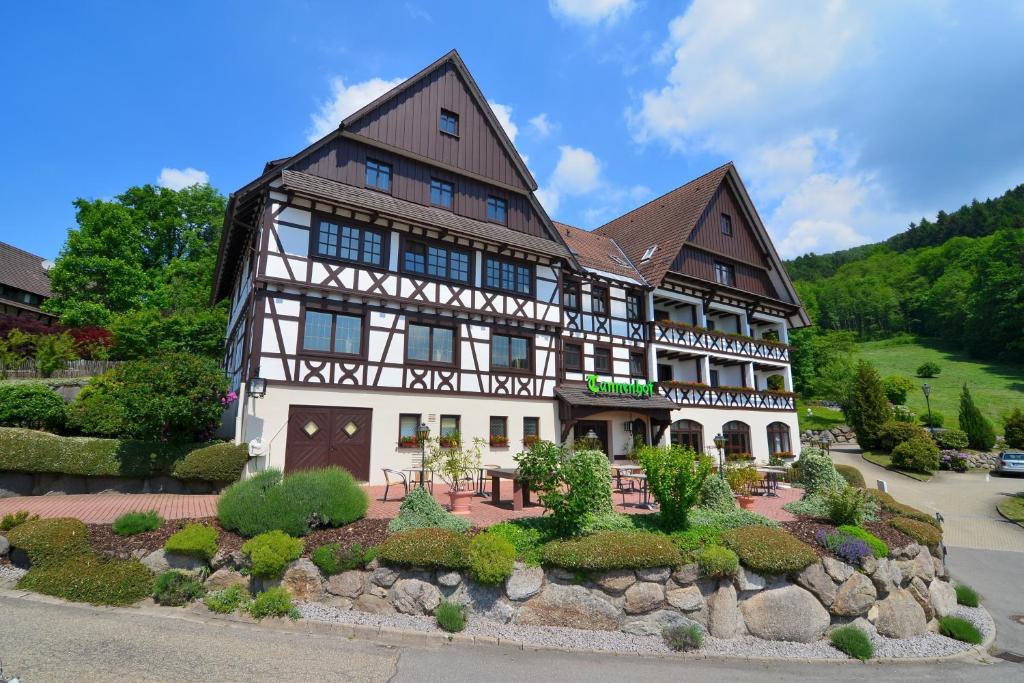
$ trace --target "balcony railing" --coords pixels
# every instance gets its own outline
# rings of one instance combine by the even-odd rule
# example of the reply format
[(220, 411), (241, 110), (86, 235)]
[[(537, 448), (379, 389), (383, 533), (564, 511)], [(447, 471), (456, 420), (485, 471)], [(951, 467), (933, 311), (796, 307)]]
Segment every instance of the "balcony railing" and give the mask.
[(668, 321), (651, 322), (651, 340), (655, 343), (687, 347), (704, 351), (724, 353), (785, 362), (789, 361), (789, 346), (783, 343), (766, 340), (758, 340), (738, 335), (733, 335)]
[(777, 391), (761, 391), (750, 389), (731, 387), (712, 387), (702, 384), (674, 382), (660, 382), (657, 387), (664, 395), (678, 405), (687, 406), (722, 408), (743, 408), (747, 409), (791, 411), (795, 410), (797, 396), (793, 393)]

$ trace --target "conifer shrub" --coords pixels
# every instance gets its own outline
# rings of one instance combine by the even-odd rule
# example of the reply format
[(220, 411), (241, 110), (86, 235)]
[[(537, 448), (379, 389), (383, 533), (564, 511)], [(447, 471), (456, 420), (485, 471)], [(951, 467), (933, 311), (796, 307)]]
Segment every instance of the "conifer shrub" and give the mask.
[(961, 395), (959, 414), (959, 420), (960, 428), (967, 434), (969, 448), (986, 451), (993, 449), (996, 439), (995, 432), (993, 426), (984, 416), (974, 402), (973, 398), (966, 384), (964, 384)]
[(1012, 411), (1004, 420), (1004, 435), (1007, 445), (1011, 448), (1020, 449), (1024, 448), (1024, 411), (1019, 407), (1015, 407)]
[(960, 617), (950, 616), (939, 617), (939, 631), (942, 635), (971, 644), (977, 645), (982, 643), (983, 637), (979, 630), (969, 621)]
[(970, 607), (978, 607), (979, 603), (979, 597), (976, 591), (972, 588), (963, 584), (956, 584), (955, 589), (958, 604)]
[(391, 533), (422, 528), (439, 528), (461, 533), (467, 531), (471, 525), (469, 520), (452, 514), (443, 508), (425, 488), (414, 488), (406, 495), (400, 507), (398, 515), (389, 522), (388, 529)]
[(731, 487), (723, 478), (713, 475), (706, 477), (701, 488), (698, 504), (702, 508), (715, 511), (729, 512), (736, 509), (737, 505)]
[(833, 630), (829, 636), (829, 640), (832, 646), (851, 657), (864, 661), (870, 659), (874, 653), (870, 639), (864, 631), (854, 625), (846, 625)]
[(464, 607), (456, 603), (446, 600), (442, 600), (439, 604), (434, 613), (436, 622), (440, 628), (450, 633), (459, 632), (465, 629), (466, 621), (466, 616)]
[(843, 409), (848, 422), (855, 432), (860, 446), (871, 449), (877, 447), (879, 435), (883, 424), (890, 419), (892, 414), (881, 379), (873, 366), (862, 359), (858, 364), (852, 388)]

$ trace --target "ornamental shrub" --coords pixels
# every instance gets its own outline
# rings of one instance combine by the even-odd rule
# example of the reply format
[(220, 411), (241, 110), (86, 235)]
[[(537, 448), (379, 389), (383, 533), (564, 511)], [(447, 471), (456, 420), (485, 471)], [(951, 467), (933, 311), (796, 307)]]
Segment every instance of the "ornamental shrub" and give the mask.
[(283, 587), (277, 586), (260, 593), (248, 604), (248, 610), (251, 616), (258, 620), (268, 617), (281, 617), (286, 616), (293, 620), (299, 619), (300, 615), (292, 600), (290, 593)]
[(889, 553), (888, 545), (883, 541), (867, 530), (859, 526), (844, 525), (837, 527), (837, 531), (857, 538), (867, 543), (874, 556), (880, 558), (888, 557)]
[(703, 574), (709, 577), (719, 578), (734, 575), (739, 567), (739, 559), (735, 552), (722, 546), (712, 545), (697, 551), (695, 558)]
[(154, 510), (146, 512), (130, 512), (120, 516), (113, 522), (112, 527), (113, 532), (120, 536), (130, 536), (159, 529), (163, 524), (165, 520)]
[(319, 547), (311, 554), (311, 561), (326, 575), (332, 575), (347, 571), (365, 568), (367, 564), (376, 557), (376, 548), (371, 548), (364, 549), (360, 543), (354, 543), (346, 548), (342, 547), (340, 543), (330, 543)]
[(923, 378), (932, 378), (940, 374), (941, 368), (938, 364), (932, 361), (927, 361), (919, 366), (916, 371), (917, 376)]
[(465, 606), (446, 600), (442, 600), (439, 604), (434, 613), (436, 622), (441, 629), (452, 633), (461, 631), (465, 628), (466, 622)]
[(17, 583), (18, 588), (58, 597), (66, 600), (101, 605), (123, 606), (133, 604), (153, 594), (153, 576), (149, 569), (136, 560), (120, 560), (103, 557), (90, 551), (75, 555), (66, 555), (57, 560), (37, 565), (34, 561), (32, 567)]
[(515, 566), (516, 551), (513, 545), (500, 534), (485, 531), (473, 537), (468, 546), (468, 556), (469, 572), (472, 578), (480, 583), (490, 585), (498, 585), (511, 575)]
[(900, 531), (918, 543), (930, 547), (935, 547), (941, 542), (942, 536), (942, 532), (934, 526), (921, 521), (905, 517), (896, 517), (889, 521), (890, 526)]
[(177, 570), (170, 570), (157, 576), (154, 583), (154, 600), (159, 604), (166, 606), (183, 606), (202, 597), (206, 593), (202, 582), (192, 574)]
[(464, 535), (450, 530), (437, 528), (419, 528), (395, 533), (389, 536), (377, 549), (377, 557), (382, 563), (391, 565), (446, 569), (464, 569), (468, 567), (469, 539)]
[(165, 552), (187, 555), (208, 561), (215, 555), (218, 549), (217, 542), (219, 538), (219, 533), (217, 529), (209, 525), (197, 523), (190, 523), (167, 539), (164, 546)]
[(550, 513), (559, 534), (569, 536), (580, 534), (591, 517), (612, 511), (610, 466), (606, 455), (602, 451), (582, 449), (572, 453), (551, 442), (541, 441), (530, 445), (529, 449), (519, 454), (515, 457), (521, 475), (530, 482), (531, 486), (537, 493), (538, 500)]
[(670, 534), (670, 538), (681, 554), (683, 563), (697, 562), (699, 554), (705, 549), (714, 546), (720, 547), (721, 535), (721, 530), (700, 526), (694, 526), (684, 531), (677, 531)]
[(804, 495), (801, 499), (784, 504), (783, 509), (796, 515), (811, 518), (822, 518), (824, 519), (829, 517), (829, 507), (826, 492), (807, 495)]
[(461, 533), (467, 531), (471, 525), (469, 520), (452, 514), (443, 508), (425, 488), (414, 488), (406, 495), (400, 507), (398, 515), (388, 523), (388, 529), (391, 533), (421, 528), (439, 528)]
[(818, 556), (814, 549), (783, 530), (763, 527), (748, 527), (729, 530), (722, 534), (723, 544), (734, 551), (739, 557), (741, 564), (757, 573), (767, 575), (779, 575), (800, 571), (818, 560)]
[(696, 503), (711, 470), (711, 459), (688, 448), (674, 444), (669, 446), (645, 446), (637, 450), (636, 457), (646, 473), (649, 490), (659, 504), (659, 512), (663, 525), (668, 529), (687, 529), (689, 511)]
[(877, 447), (878, 435), (883, 424), (891, 418), (891, 410), (880, 378), (874, 367), (865, 361), (859, 360), (852, 388), (843, 407), (847, 421), (856, 433), (859, 445), (865, 448)]
[(927, 436), (927, 432), (920, 425), (910, 422), (903, 422), (891, 420), (885, 423), (881, 428), (878, 437), (877, 444), (878, 448), (888, 452), (892, 451), (896, 446), (917, 437), (923, 436)]
[(1011, 448), (1019, 449), (1024, 448), (1024, 411), (1019, 407), (1015, 407), (1011, 413), (1004, 418), (1004, 434), (1007, 446)]
[(936, 411), (932, 410), (930, 416), (927, 411), (920, 416), (920, 421), (922, 425), (926, 427), (939, 428), (943, 427), (944, 423), (944, 415)]
[(970, 607), (978, 607), (979, 603), (979, 597), (976, 591), (967, 585), (961, 584), (956, 584), (955, 589), (958, 604)]
[(938, 529), (941, 528), (938, 521), (934, 516), (912, 507), (896, 501), (890, 494), (874, 489), (866, 489), (867, 493), (874, 498), (882, 509), (893, 514), (924, 522), (933, 526)]
[(237, 481), (248, 459), (248, 444), (217, 443), (190, 451), (174, 465), (173, 476), (183, 480), (192, 480), (226, 484)]
[(68, 362), (78, 357), (73, 337), (67, 331), (56, 334), (38, 335), (35, 339), (35, 361), (36, 367), (42, 377), (47, 378), (51, 377), (56, 371), (65, 369)]
[(836, 525), (849, 525), (858, 526), (866, 519), (874, 519), (878, 503), (861, 488), (848, 486), (842, 489), (833, 489), (826, 492), (825, 497), (829, 520)]
[(885, 377), (882, 381), (887, 400), (894, 405), (905, 405), (908, 393), (915, 389), (915, 384), (912, 379), (904, 375), (892, 375)]
[(974, 401), (965, 382), (963, 386), (960, 403), (959, 418), (960, 428), (967, 434), (970, 448), (983, 451), (991, 450), (996, 440), (995, 432), (991, 423), (984, 417)]
[(541, 531), (535, 528), (514, 522), (503, 522), (487, 528), (487, 532), (502, 537), (512, 545), (515, 551), (516, 558), (529, 566), (539, 566), (541, 562), (541, 550), (544, 540), (544, 536)]
[(838, 558), (855, 566), (860, 566), (864, 557), (873, 555), (871, 547), (864, 541), (854, 536), (838, 531), (827, 531), (823, 529), (818, 529), (815, 535), (816, 542), (830, 551)]
[(580, 571), (603, 571), (617, 569), (630, 569), (681, 565), (681, 554), (667, 535), (642, 531), (606, 531), (575, 539), (548, 542), (543, 549), (543, 561), (545, 565)]
[(834, 465), (837, 472), (846, 482), (848, 486), (860, 488), (866, 488), (866, 483), (863, 474), (854, 466), (839, 464)]
[(53, 518), (27, 521), (14, 527), (6, 536), (11, 546), (25, 552), (34, 567), (55, 563), (66, 558), (87, 554), (90, 550), (88, 540), (88, 532), (84, 523), (74, 518)]
[(774, 528), (779, 526), (778, 522), (753, 512), (737, 508), (728, 512), (717, 512), (697, 507), (690, 516), (690, 529), (706, 528), (712, 530), (722, 531), (735, 528), (753, 526), (762, 526)]
[(942, 450), (940, 453), (940, 469), (945, 470), (959, 472), (966, 472), (970, 469), (969, 455), (955, 450)]
[(290, 562), (298, 559), (303, 552), (304, 544), (301, 539), (293, 538), (280, 530), (274, 530), (259, 535), (245, 542), (242, 547), (242, 551), (251, 559), (252, 565), (251, 571), (253, 575), (263, 578), (272, 579), (280, 576)]
[(228, 614), (233, 613), (240, 608), (248, 611), (248, 606), (251, 601), (249, 594), (236, 584), (225, 589), (206, 594), (203, 600), (209, 610), (217, 613)]
[(803, 449), (799, 460), (801, 480), (804, 486), (805, 495), (809, 495), (846, 486), (846, 482), (836, 470), (831, 458), (821, 448), (809, 447)]
[(892, 451), (891, 456), (893, 465), (899, 468), (924, 473), (932, 473), (939, 469), (939, 449), (935, 442), (927, 435), (920, 435), (897, 445)]
[(969, 621), (960, 617), (950, 616), (939, 617), (939, 631), (942, 635), (971, 644), (976, 645), (981, 644), (983, 637), (979, 630)]
[(944, 450), (960, 450), (968, 447), (969, 443), (967, 434), (961, 430), (949, 428), (935, 433), (934, 438), (939, 447)]
[(870, 638), (858, 627), (851, 625), (846, 625), (833, 630), (828, 638), (832, 646), (851, 657), (864, 661), (870, 659), (874, 653)]
[(63, 398), (57, 393), (45, 385), (24, 383), (11, 383), (9, 384), (0, 384), (0, 426), (58, 431), (64, 427), (66, 416), (66, 407)]
[(368, 507), (368, 497), (363, 489), (346, 470), (339, 467), (330, 467), (323, 469), (300, 471), (282, 478), (281, 471), (270, 469), (229, 487), (218, 500), (218, 518), (223, 528), (238, 531), (242, 536), (251, 537), (273, 530), (279, 530), (293, 536), (304, 536), (314, 528), (343, 526), (363, 517)]
[(674, 651), (688, 651), (698, 649), (703, 645), (704, 634), (700, 626), (696, 624), (677, 624), (664, 627), (662, 634), (663, 639), (667, 646)]
[(30, 521), (34, 521), (40, 519), (39, 515), (32, 514), (27, 511), (17, 511), (17, 512), (5, 514), (0, 520), (0, 531), (6, 532), (11, 530), (20, 525)]
[(701, 488), (698, 503), (701, 508), (714, 511), (729, 512), (737, 508), (735, 497), (728, 483), (721, 477), (711, 475), (706, 477)]

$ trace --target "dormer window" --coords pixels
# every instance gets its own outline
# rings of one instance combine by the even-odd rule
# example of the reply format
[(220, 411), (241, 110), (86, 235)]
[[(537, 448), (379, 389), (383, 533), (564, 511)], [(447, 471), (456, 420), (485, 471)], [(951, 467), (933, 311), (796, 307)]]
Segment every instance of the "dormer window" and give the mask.
[(657, 245), (652, 245), (646, 249), (641, 258), (641, 262), (647, 261), (651, 259), (657, 249)]
[(458, 136), (458, 115), (455, 113), (448, 110), (442, 109), (440, 115), (440, 122), (439, 127), (441, 132), (456, 137)]
[(507, 221), (507, 205), (506, 200), (492, 196), (487, 196), (487, 218), (489, 221), (505, 225)]
[(731, 217), (727, 214), (722, 213), (720, 217), (720, 225), (721, 233), (725, 235), (731, 236), (733, 233), (731, 221)]

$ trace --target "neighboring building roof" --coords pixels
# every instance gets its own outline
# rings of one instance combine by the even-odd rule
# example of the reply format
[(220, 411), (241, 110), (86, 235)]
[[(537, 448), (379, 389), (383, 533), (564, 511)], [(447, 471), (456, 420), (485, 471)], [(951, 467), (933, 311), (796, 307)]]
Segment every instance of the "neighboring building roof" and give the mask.
[(569, 248), (583, 267), (592, 271), (628, 279), (639, 284), (645, 284), (645, 280), (639, 271), (635, 268), (626, 254), (612, 238), (566, 224), (554, 221), (555, 226), (561, 234)]
[(44, 258), (30, 253), (8, 244), (0, 242), (0, 284), (32, 293), (48, 298), (52, 296), (51, 286), (46, 270), (43, 266)]
[(639, 410), (674, 410), (678, 408), (676, 404), (665, 396), (657, 395), (647, 398), (637, 398), (626, 396), (610, 396), (594, 394), (582, 385), (559, 385), (554, 388), (555, 394), (561, 399), (574, 406), (603, 407), (614, 409)]
[(533, 253), (562, 258), (571, 258), (570, 252), (559, 242), (519, 232), (497, 224), (477, 220), (458, 215), (450, 211), (406, 201), (381, 192), (340, 183), (309, 174), (284, 169), (282, 173), (283, 187), (300, 193), (327, 200), (335, 201), (366, 211), (376, 211), (379, 215), (393, 218), (423, 227), (437, 227), (466, 236), (497, 243)]

